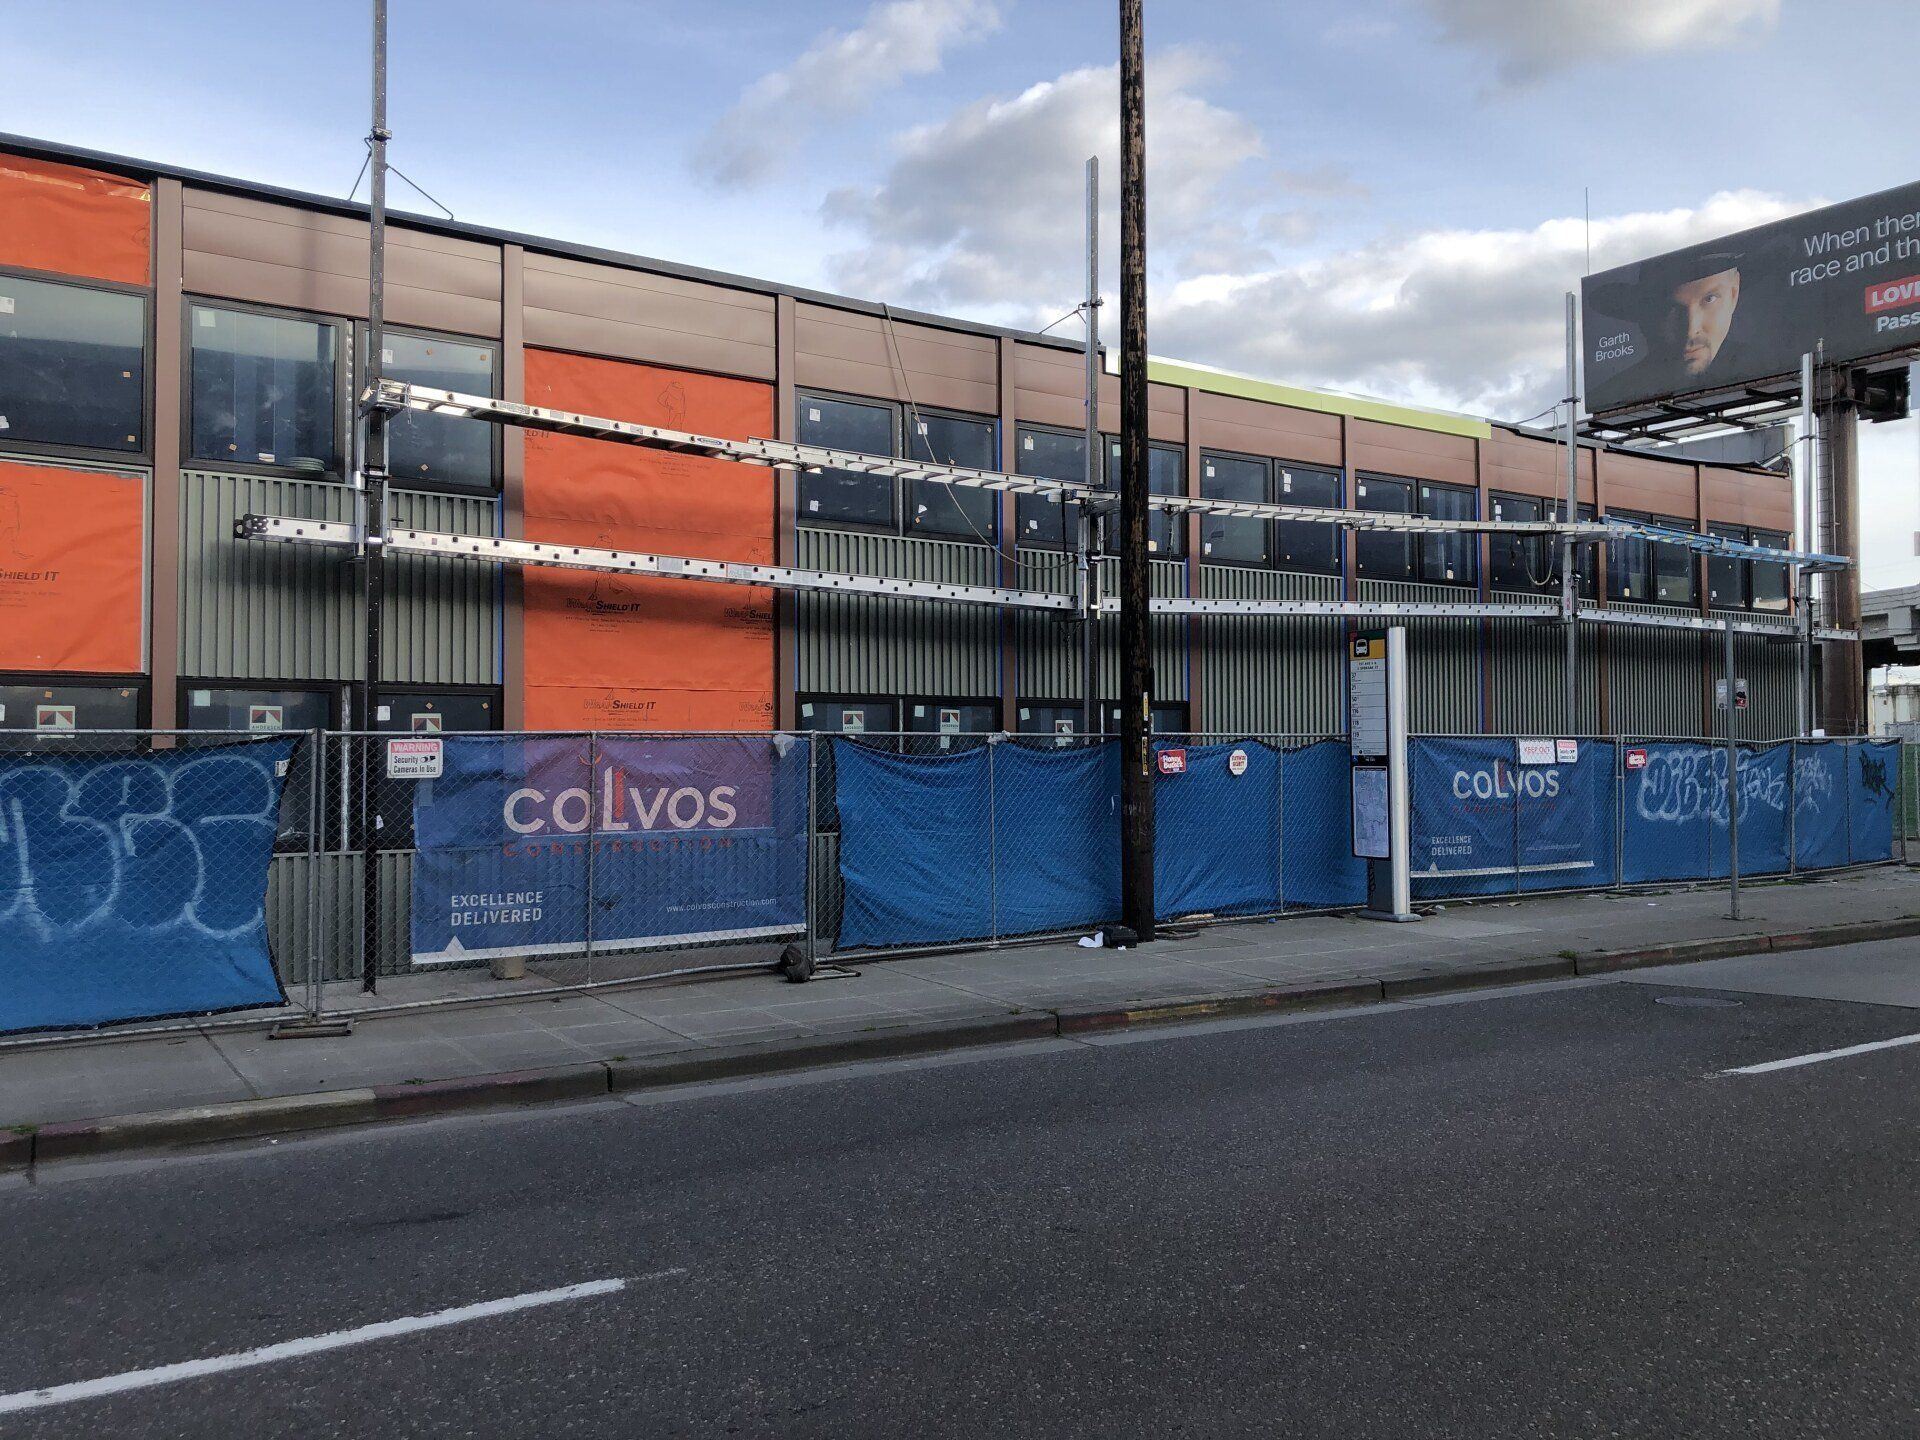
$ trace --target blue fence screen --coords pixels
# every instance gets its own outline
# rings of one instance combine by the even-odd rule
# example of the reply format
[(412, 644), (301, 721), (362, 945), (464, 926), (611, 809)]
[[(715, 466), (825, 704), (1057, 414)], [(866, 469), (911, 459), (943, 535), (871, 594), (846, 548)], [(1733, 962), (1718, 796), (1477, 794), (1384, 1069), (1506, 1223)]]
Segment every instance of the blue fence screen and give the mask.
[(1415, 896), (1423, 899), (1607, 885), (1615, 882), (1614, 752), (1611, 744), (1577, 740), (1562, 742), (1568, 749), (1548, 748), (1554, 763), (1522, 764), (1518, 743), (1512, 738), (1416, 738), (1408, 747), (1412, 807), (1410, 872)]
[[(1161, 919), (1193, 914), (1246, 915), (1275, 912), (1282, 907), (1281, 779), (1283, 771), (1281, 752), (1267, 745), (1251, 741), (1184, 748), (1185, 769), (1178, 774), (1155, 773), (1155, 901)], [(1177, 748), (1157, 743), (1155, 754)]]
[(0, 1033), (159, 1018), (281, 1003), (285, 996), (270, 957), (263, 907), (285, 780), (298, 740), (290, 738), (114, 758), (0, 757), (0, 1009)]
[(805, 930), (808, 740), (784, 736), (446, 736), (441, 777), (415, 783), (411, 918), (413, 960), (418, 964), (451, 963), (496, 955), (578, 954), (589, 940), (599, 949), (642, 949), (671, 944), (778, 938)]

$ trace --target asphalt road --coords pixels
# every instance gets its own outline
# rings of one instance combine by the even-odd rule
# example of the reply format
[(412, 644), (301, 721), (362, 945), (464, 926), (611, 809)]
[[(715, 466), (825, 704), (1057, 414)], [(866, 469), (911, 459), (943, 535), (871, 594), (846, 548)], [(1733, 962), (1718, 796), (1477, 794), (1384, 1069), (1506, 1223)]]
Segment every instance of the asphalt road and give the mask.
[(115, 1394), (0, 1414), (0, 1436), (233, 1436), (1070, 1435), (1587, 1436), (1912, 1435), (1920, 1426), (1920, 1044), (1752, 1076), (1718, 1071), (1920, 1032), (1920, 955), (1901, 943), (1676, 971), (1636, 983), (1585, 983), (1292, 1022), (1232, 1022), (681, 1092), (668, 1096), (358, 1131), (172, 1159), (61, 1167), (0, 1185), (0, 1397), (593, 1281), (624, 1278), (625, 1288)]

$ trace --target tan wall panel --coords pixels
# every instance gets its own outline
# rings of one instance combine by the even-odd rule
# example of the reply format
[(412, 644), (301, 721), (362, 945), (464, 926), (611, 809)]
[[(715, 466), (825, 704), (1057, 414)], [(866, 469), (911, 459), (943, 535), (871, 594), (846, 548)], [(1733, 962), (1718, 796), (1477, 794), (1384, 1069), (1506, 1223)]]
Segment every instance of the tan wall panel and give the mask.
[(1736, 523), (1790, 533), (1794, 527), (1794, 512), (1791, 480), (1787, 477), (1708, 467), (1703, 470), (1706, 519), (1710, 522)]
[(1607, 451), (1601, 458), (1601, 475), (1608, 509), (1647, 512), (1690, 519), (1697, 519), (1694, 467), (1690, 464), (1672, 462)]
[[(1017, 342), (1014, 347), (1015, 411), (1020, 420), (1078, 430), (1084, 425), (1085, 354)], [(1150, 439), (1182, 444), (1186, 437), (1184, 387), (1150, 383), (1148, 389), (1148, 422)], [(1117, 375), (1103, 373), (1099, 380), (1099, 425), (1106, 433), (1117, 434), (1120, 427), (1120, 383)]]
[[(1482, 443), (1482, 472), (1487, 490), (1560, 499), (1565, 495), (1565, 448), (1559, 444), (1499, 431)], [(1577, 491), (1581, 503), (1594, 503), (1593, 468), (1595, 451), (1582, 446)]]
[(1341, 466), (1341, 417), (1194, 390), (1191, 435), (1198, 449), (1232, 451), (1282, 459), (1304, 464)]
[(775, 299), (771, 296), (641, 271), (529, 252), (525, 261), (525, 318), (527, 344), (765, 380), (775, 375)]
[(998, 410), (998, 363), (994, 337), (894, 321), (897, 355), (887, 336), (882, 317), (803, 303), (796, 306), (795, 376), (799, 385), (899, 401), (910, 399), (921, 405), (993, 416)]
[[(267, 202), (190, 189), (184, 194), (182, 262), (184, 289), (197, 294), (364, 317), (367, 297), (367, 227), (364, 222)], [(492, 337), (500, 335), (500, 261), (497, 247), (395, 226), (388, 230), (388, 318), (397, 323)]]
[(1473, 438), (1384, 424), (1357, 418), (1351, 421), (1349, 462), (1353, 469), (1470, 487), (1476, 484)]

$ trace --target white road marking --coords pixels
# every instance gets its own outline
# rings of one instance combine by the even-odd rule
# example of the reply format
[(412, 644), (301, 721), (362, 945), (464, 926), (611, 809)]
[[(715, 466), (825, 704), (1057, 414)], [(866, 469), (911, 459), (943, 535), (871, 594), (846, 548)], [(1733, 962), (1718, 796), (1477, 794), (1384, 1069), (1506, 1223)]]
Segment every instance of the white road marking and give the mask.
[(1904, 1036), (1730, 1069), (1719, 1073), (1723, 1075), (1751, 1075), (1767, 1073), (1909, 1045), (1920, 1044), (1920, 1034), (1909, 1034)]
[[(255, 1349), (0, 1396), (0, 1414), (14, 1413), (90, 1399), (288, 1360), (401, 1335), (458, 1325), (524, 1310), (615, 1293), (627, 1286), (625, 1278), (609, 1278), (492, 1300), (416, 1316), (410, 1316), (284, 1342)], [(649, 1281), (683, 1273), (678, 1267), (638, 1278)]]

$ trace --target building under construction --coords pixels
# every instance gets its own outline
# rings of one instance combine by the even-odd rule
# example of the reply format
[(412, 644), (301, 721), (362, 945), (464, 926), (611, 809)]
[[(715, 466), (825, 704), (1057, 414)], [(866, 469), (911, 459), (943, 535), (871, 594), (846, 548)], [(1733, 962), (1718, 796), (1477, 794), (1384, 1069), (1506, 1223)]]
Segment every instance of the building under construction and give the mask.
[[(388, 561), (380, 672), (365, 715), (361, 592), (349, 548), (261, 543), (245, 516), (352, 525), (355, 412), (365, 370), (369, 243), (366, 207), (42, 142), (0, 138), (0, 725), (6, 728), (504, 729), (1080, 732), (1084, 727), (1083, 607), (1009, 598), (1077, 594), (1074, 510), (1056, 491), (957, 486), (884, 469), (773, 468), (412, 409), (391, 424), (392, 526), (421, 532), (785, 567), (821, 583), (757, 585), (468, 561), (396, 548)], [(1153, 515), (1155, 619), (1154, 722), (1159, 731), (1324, 734), (1344, 729), (1342, 637), (1356, 617), (1401, 615), (1411, 627), (1413, 728), (1424, 732), (1713, 734), (1722, 619), (1735, 619), (1749, 738), (1795, 731), (1797, 646), (1789, 566), (1626, 535), (1578, 551), (1578, 725), (1566, 723), (1558, 552), (1547, 534), (1350, 528), (1259, 513), (1277, 505), (1480, 522), (1561, 519), (1567, 451), (1552, 434), (1159, 362), (1150, 367), (1151, 476), (1157, 496), (1246, 503), (1252, 514), (1168, 508)], [(407, 215), (388, 226), (382, 374), (409, 385), (740, 441), (762, 438), (1068, 483), (1087, 475), (1084, 345), (547, 239)], [(1579, 518), (1614, 517), (1769, 547), (1789, 544), (1795, 506), (1785, 474), (1584, 443), (1578, 457)], [(1111, 726), (1116, 682), (1110, 609), (1098, 633), (1096, 725)], [(1103, 374), (1097, 417), (1109, 485), (1117, 469), (1118, 381)]]

